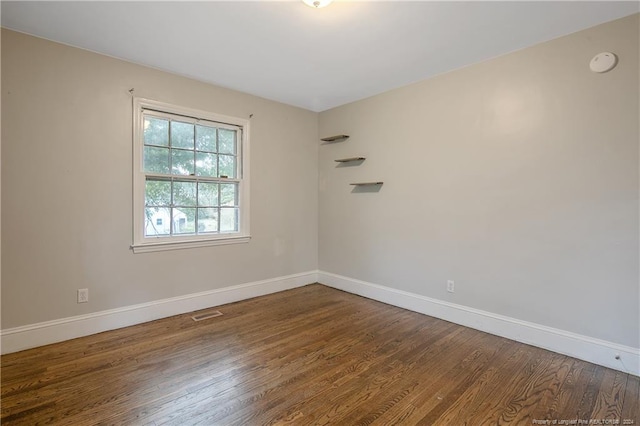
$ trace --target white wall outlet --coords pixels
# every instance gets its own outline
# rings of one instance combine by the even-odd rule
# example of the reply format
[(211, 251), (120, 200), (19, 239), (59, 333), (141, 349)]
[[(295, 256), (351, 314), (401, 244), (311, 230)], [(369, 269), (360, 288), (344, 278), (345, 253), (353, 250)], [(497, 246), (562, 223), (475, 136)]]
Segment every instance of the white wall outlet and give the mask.
[(447, 280), (447, 292), (454, 293), (454, 281), (452, 280)]
[(86, 287), (85, 289), (78, 289), (77, 292), (77, 303), (87, 303), (89, 299), (89, 291)]

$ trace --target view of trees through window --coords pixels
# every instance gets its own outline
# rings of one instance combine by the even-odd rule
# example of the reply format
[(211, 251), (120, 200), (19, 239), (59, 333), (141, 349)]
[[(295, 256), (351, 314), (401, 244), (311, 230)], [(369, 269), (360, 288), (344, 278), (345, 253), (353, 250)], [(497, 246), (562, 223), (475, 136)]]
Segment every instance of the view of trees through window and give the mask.
[(144, 144), (143, 159), (145, 178), (145, 215), (144, 236), (194, 235), (231, 232), (238, 232), (238, 181), (238, 143), (238, 130), (211, 123), (181, 121), (145, 113), (144, 118), (143, 140)]

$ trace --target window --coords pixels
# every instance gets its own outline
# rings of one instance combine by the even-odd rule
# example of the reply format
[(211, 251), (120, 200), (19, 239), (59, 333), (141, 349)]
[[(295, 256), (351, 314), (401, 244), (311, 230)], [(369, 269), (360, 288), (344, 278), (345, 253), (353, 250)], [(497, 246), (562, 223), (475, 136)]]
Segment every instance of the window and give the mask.
[(220, 244), (247, 242), (249, 238), (248, 166), (248, 121), (138, 98), (134, 102), (134, 242), (132, 247), (135, 252), (142, 252)]

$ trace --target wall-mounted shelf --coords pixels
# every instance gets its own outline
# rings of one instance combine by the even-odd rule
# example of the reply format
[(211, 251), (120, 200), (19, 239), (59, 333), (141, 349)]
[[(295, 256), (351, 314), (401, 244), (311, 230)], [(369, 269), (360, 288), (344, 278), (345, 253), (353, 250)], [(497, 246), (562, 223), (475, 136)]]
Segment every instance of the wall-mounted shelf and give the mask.
[(350, 183), (350, 185), (357, 186), (368, 186), (383, 185), (384, 182), (380, 181), (373, 181), (371, 182), (366, 182)]
[(345, 163), (352, 162), (363, 161), (367, 158), (363, 157), (351, 157), (349, 158), (337, 159), (333, 161), (340, 163)]
[(349, 138), (349, 135), (334, 135), (336, 136), (331, 136), (323, 138), (321, 138), (321, 141), (328, 142), (339, 142), (345, 140)]

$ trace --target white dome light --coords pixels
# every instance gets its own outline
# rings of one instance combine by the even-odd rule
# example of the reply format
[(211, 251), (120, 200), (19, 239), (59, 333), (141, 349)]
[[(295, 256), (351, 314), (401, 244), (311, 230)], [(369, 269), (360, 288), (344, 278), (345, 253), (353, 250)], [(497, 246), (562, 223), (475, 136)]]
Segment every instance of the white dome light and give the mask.
[(321, 8), (326, 6), (330, 4), (333, 0), (303, 0), (304, 3), (311, 7), (317, 8)]

